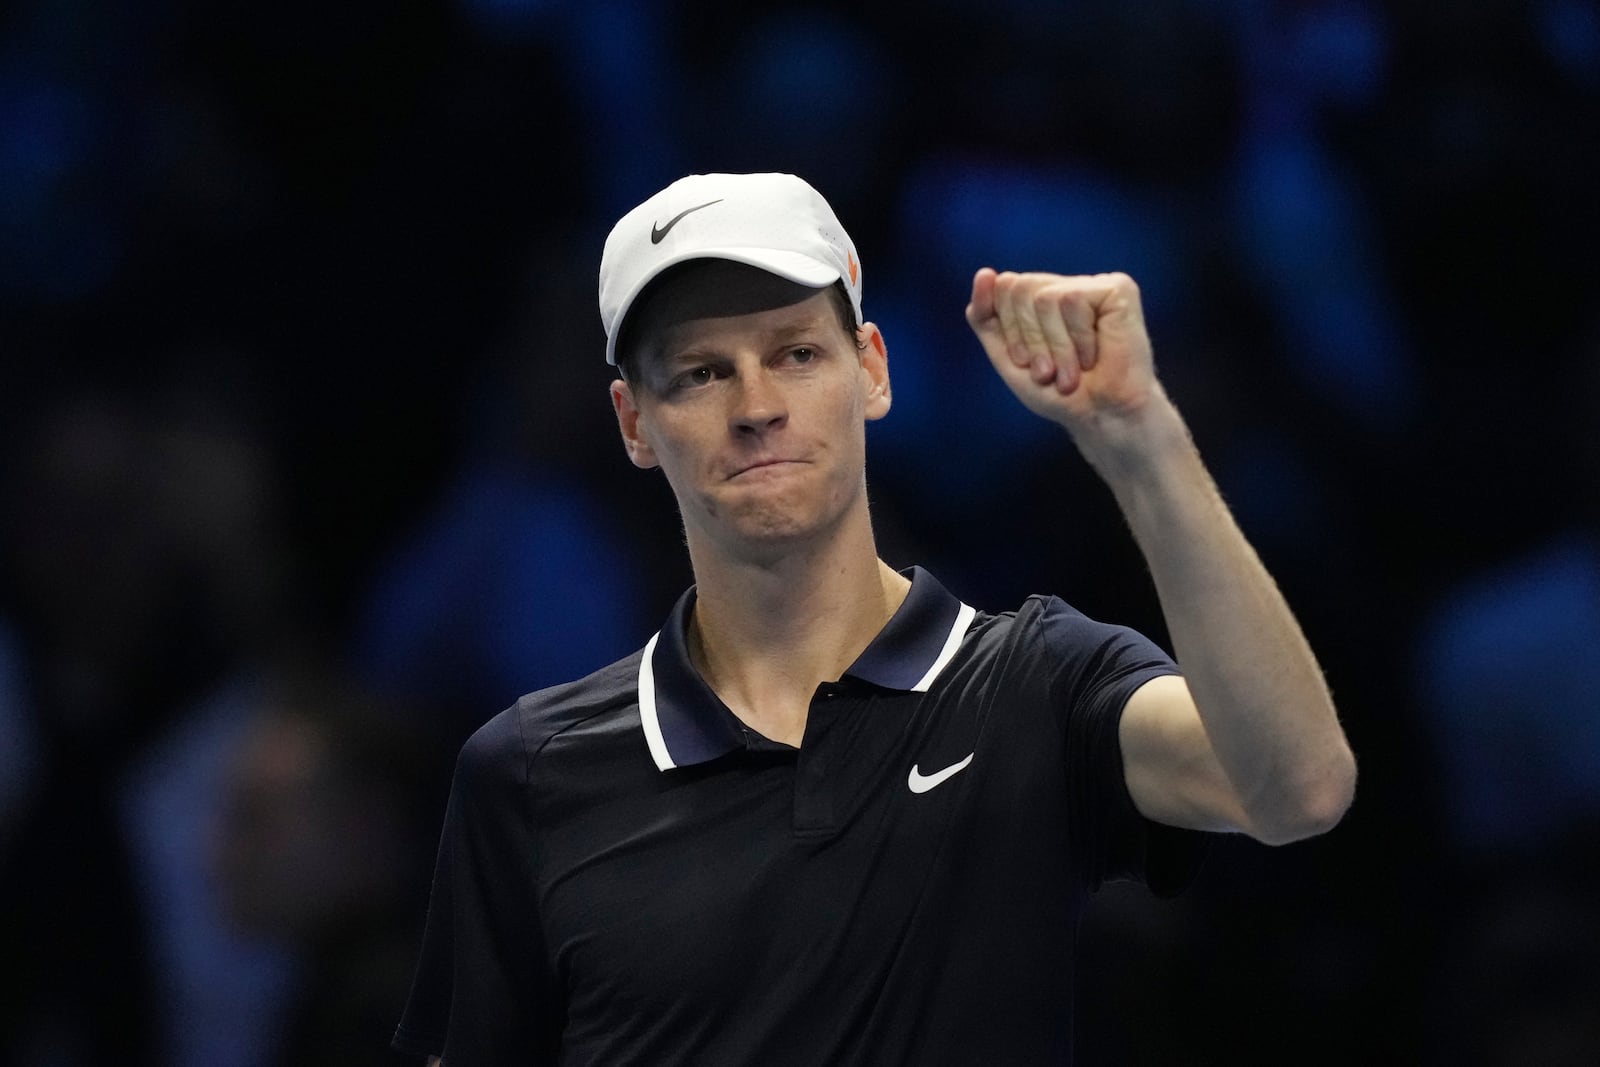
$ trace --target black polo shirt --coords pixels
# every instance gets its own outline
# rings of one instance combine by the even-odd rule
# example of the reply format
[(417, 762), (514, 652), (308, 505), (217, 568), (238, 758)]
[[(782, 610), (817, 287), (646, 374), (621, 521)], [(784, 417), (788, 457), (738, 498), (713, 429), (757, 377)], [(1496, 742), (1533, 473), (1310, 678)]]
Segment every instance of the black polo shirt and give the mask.
[(799, 749), (772, 742), (743, 726), (691, 666), (685, 640), (693, 589), (645, 649), (585, 679), (528, 695), (480, 729), (461, 751), (448, 808), (419, 970), (395, 1047), (445, 1056), (446, 1067), (524, 1064), (752, 1065), (1043, 1064), (1070, 1060), (1075, 927), (1083, 896), (1108, 878), (1143, 878), (1158, 892), (1175, 891), (1194, 869), (1197, 838), (1139, 817), (1123, 781), (1117, 724), (1127, 697), (1148, 679), (1177, 670), (1161, 649), (1129, 629), (1093, 622), (1055, 598), (1032, 597), (1017, 611), (992, 616), (962, 604), (926, 572), (915, 568), (907, 600), (841, 679), (818, 687)]

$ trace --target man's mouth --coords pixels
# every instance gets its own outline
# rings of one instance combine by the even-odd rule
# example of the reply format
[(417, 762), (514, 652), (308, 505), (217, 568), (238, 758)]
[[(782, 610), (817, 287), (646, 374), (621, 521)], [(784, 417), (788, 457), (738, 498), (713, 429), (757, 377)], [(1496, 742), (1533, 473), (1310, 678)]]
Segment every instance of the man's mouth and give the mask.
[(770, 458), (751, 463), (736, 471), (729, 479), (734, 479), (761, 472), (797, 465), (800, 461), (781, 458)]

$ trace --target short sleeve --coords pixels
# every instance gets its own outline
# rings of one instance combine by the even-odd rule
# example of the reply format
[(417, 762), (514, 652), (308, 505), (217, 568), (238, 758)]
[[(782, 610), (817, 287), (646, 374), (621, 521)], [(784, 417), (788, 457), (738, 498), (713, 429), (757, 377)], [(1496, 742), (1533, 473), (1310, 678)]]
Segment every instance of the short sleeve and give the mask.
[(1145, 818), (1135, 807), (1124, 776), (1119, 730), (1122, 712), (1133, 693), (1152, 678), (1181, 673), (1171, 657), (1147, 637), (1130, 628), (1094, 621), (1054, 597), (1042, 600), (1037, 622), (1040, 640), (1053, 665), (1052, 702), (1065, 719), (1065, 738), (1070, 796), (1071, 839), (1087, 888), (1094, 890), (1108, 880), (1142, 881), (1156, 894), (1170, 897), (1185, 888), (1196, 874), (1209, 845), (1207, 834), (1164, 825)]
[(410, 997), (392, 1044), (398, 1051), (443, 1056), (450, 1067), (475, 1067), (513, 1063), (532, 1065), (554, 1063), (562, 1025), (561, 1001), (547, 961), (535, 893), (536, 840), (528, 807), (525, 758), (515, 708), (491, 720), (469, 740), (458, 758), (437, 859), (421, 953)]

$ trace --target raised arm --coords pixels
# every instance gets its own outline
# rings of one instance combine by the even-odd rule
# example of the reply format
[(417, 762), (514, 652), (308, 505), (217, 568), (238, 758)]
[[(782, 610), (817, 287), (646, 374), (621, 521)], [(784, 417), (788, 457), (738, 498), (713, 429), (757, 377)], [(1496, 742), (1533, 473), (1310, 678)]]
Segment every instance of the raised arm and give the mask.
[(1200, 458), (1186, 426), (1156, 377), (1137, 287), (1127, 275), (998, 274), (986, 267), (977, 273), (966, 315), (998, 374), (1030, 410), (1063, 426), (1116, 497), (1151, 571), (1183, 678), (1160, 678), (1144, 685), (1127, 703), (1120, 726), (1125, 775), (1134, 803), (1146, 817), (1179, 827), (1241, 831), (1273, 845), (1322, 833), (1339, 821), (1354, 795), (1355, 763), (1314, 655), (1280, 592), (1235, 523)]

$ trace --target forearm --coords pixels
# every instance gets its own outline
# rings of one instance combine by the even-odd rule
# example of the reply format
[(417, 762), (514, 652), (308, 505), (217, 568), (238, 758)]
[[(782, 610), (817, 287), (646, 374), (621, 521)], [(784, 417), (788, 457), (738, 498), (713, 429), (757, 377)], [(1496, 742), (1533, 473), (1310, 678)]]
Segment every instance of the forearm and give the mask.
[(1331, 827), (1348, 805), (1354, 785), (1354, 763), (1317, 661), (1281, 593), (1228, 511), (1175, 409), (1158, 390), (1143, 410), (1082, 450), (1112, 489), (1150, 569), (1176, 656), (1216, 756), (1250, 822), (1249, 831), (1265, 840), (1290, 840)]

